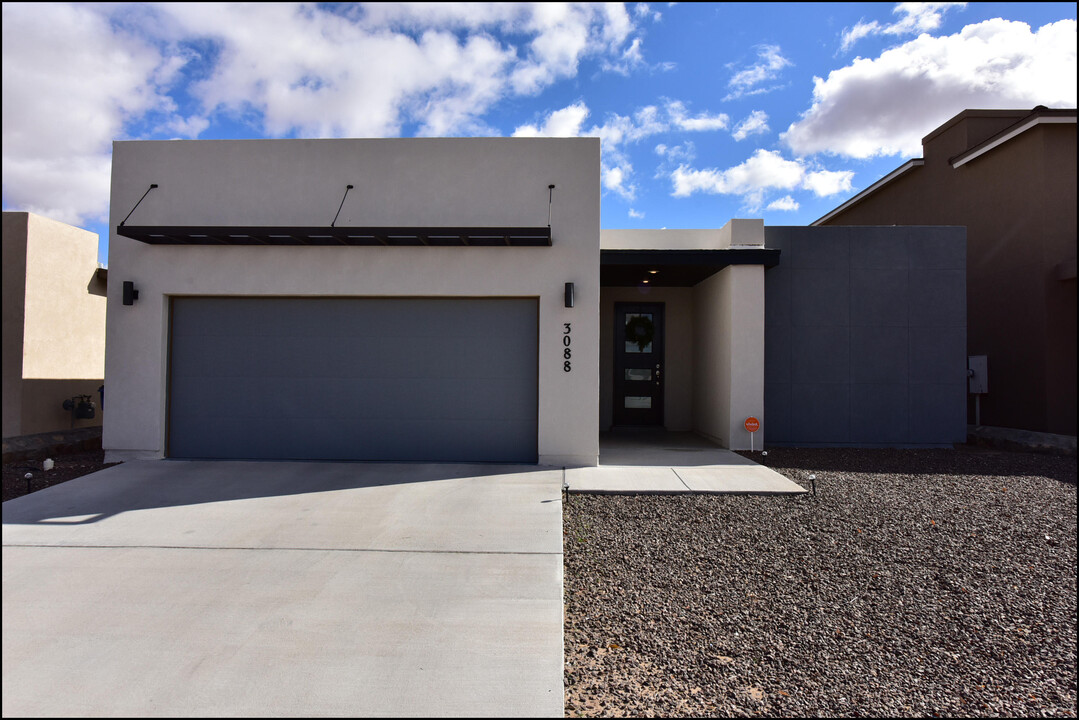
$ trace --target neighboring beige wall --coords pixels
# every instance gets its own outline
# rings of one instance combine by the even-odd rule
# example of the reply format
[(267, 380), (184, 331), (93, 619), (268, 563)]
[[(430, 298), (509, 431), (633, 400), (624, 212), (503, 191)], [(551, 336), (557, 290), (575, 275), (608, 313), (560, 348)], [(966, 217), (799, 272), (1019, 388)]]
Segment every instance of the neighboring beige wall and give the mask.
[(98, 236), (93, 233), (30, 213), (29, 218), (26, 265), (23, 377), (37, 379), (100, 379), (104, 377), (105, 330), (106, 299), (96, 277), (98, 245)]
[(628, 287), (604, 287), (601, 292), (600, 321), (600, 430), (607, 430), (611, 428), (613, 413), (614, 334), (614, 303), (619, 302), (664, 302), (665, 343), (664, 348), (664, 425), (668, 430), (687, 431), (692, 429), (693, 383), (692, 377), (693, 357), (693, 315), (692, 292), (691, 288), (668, 288), (658, 287), (643, 289)]
[[(106, 298), (104, 285), (96, 277), (98, 242), (96, 234), (30, 213), (4, 213), (4, 437), (99, 425), (103, 414), (99, 406), (93, 420), (77, 420), (72, 426), (72, 414), (62, 408), (63, 401), (75, 395), (90, 394), (98, 405), (97, 390), (104, 378)], [(9, 407), (8, 389), (17, 384), (11, 395), (19, 410)], [(17, 306), (21, 306), (21, 319), (15, 319)], [(12, 308), (9, 328), (9, 304)]]
[[(553, 246), (509, 248), (453, 247), (151, 246), (115, 234), (111, 235), (107, 379), (110, 415), (102, 438), (109, 458), (163, 457), (166, 433), (168, 299), (177, 295), (262, 296), (535, 297), (539, 299), (539, 369), (538, 450), (540, 464), (595, 465), (598, 461), (600, 144), (597, 138), (426, 138), (357, 140), (238, 140), (121, 142), (114, 143), (110, 227), (114, 229), (153, 182), (158, 184), (129, 219), (131, 225), (327, 226), (334, 217), (347, 184), (353, 184), (336, 225), (341, 226), (546, 226), (548, 218), (548, 184), (553, 183)], [(573, 372), (563, 372), (562, 329), (572, 322)], [(141, 296), (132, 307), (121, 304), (122, 281), (133, 281)], [(575, 308), (563, 307), (564, 282), (576, 284)]]

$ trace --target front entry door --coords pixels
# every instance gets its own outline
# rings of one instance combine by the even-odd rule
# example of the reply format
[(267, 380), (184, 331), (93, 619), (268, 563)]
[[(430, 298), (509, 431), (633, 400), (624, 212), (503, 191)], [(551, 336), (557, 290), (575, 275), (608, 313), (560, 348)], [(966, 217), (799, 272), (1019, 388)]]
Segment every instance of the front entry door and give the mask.
[(664, 372), (664, 305), (660, 303), (615, 303), (615, 368), (613, 421), (615, 425), (663, 425)]

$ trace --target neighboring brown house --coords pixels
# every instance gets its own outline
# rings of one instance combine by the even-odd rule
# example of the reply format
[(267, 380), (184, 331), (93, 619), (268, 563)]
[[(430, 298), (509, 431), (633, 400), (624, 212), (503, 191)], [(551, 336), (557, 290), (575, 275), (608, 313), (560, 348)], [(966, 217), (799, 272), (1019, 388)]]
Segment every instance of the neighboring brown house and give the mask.
[[(99, 425), (103, 424), (98, 389), (102, 386), (104, 374), (106, 304), (106, 270), (97, 267), (98, 234), (27, 212), (2, 212), (3, 300), (3, 438)], [(89, 395), (95, 406), (93, 419), (79, 418), (63, 407), (64, 401), (80, 395)]]
[[(1039, 106), (1033, 110), (965, 110), (923, 138), (923, 158), (911, 160), (824, 216), (811, 225), (965, 225), (967, 229), (967, 354), (988, 356), (988, 393), (981, 398), (980, 418), (983, 425), (1076, 435), (1076, 321), (1076, 192), (1076, 109), (1056, 110)], [(974, 422), (974, 401), (970, 397), (968, 421)]]

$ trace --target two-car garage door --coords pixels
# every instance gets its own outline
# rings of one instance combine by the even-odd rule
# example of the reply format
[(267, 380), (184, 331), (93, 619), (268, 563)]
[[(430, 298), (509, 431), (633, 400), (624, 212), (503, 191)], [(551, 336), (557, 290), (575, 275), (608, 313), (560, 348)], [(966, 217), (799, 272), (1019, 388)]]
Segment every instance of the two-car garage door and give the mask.
[(472, 462), (537, 462), (537, 300), (529, 298), (173, 298), (171, 314), (168, 455), (177, 458), (291, 459)]

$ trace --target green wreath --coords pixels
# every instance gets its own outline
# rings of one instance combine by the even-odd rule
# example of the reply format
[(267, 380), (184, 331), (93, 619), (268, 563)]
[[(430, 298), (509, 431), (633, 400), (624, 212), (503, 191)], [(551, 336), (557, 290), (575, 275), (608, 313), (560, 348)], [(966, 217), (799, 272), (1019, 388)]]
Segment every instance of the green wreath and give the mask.
[(635, 342), (638, 346), (640, 352), (644, 352), (646, 347), (651, 344), (654, 338), (655, 330), (654, 323), (648, 318), (642, 315), (638, 315), (626, 321), (625, 330), (627, 342)]

